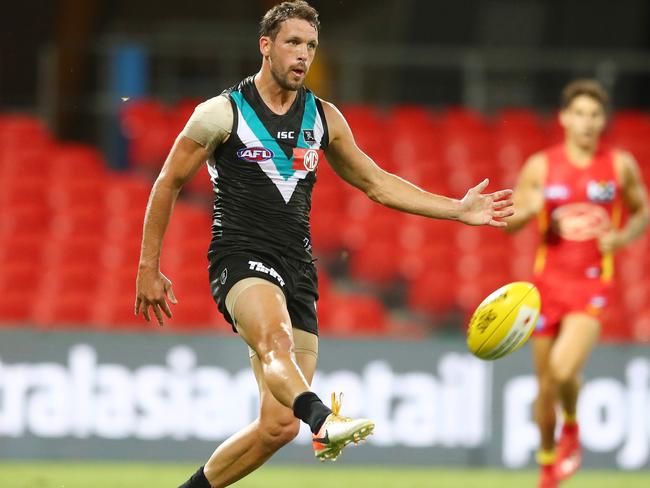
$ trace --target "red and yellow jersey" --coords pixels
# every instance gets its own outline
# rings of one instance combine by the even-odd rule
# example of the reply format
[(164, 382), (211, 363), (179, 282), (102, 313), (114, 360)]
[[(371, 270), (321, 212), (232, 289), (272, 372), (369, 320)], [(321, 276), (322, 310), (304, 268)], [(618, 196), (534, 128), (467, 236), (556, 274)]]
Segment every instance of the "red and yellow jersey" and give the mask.
[(539, 278), (550, 275), (560, 275), (578, 279), (582, 278), (609, 281), (613, 274), (613, 257), (609, 254), (602, 255), (598, 247), (598, 238), (607, 231), (620, 225), (622, 209), (621, 187), (617, 177), (614, 162), (614, 150), (600, 147), (587, 167), (581, 168), (569, 162), (564, 143), (547, 149), (544, 154), (547, 160), (547, 174), (544, 186), (545, 206), (539, 217), (539, 225), (542, 236), (542, 243), (538, 251), (535, 266), (535, 271)]

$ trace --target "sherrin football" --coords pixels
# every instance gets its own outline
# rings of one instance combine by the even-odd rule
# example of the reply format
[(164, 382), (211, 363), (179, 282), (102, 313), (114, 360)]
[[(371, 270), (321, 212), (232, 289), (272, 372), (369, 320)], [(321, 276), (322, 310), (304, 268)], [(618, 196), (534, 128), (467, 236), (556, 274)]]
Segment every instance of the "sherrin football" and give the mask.
[(482, 359), (491, 360), (500, 358), (515, 351), (525, 343), (532, 333), (537, 323), (539, 315), (541, 302), (538, 290), (531, 282), (514, 282), (503, 286), (492, 293), (482, 301), (472, 316), (469, 325), (467, 333), (467, 346), (474, 355)]

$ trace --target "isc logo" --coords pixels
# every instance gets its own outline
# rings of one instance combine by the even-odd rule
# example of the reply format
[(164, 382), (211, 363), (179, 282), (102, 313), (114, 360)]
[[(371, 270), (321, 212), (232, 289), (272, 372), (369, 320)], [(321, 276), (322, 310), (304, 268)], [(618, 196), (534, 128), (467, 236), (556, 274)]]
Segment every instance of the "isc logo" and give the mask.
[(295, 132), (293, 131), (278, 131), (277, 134), (277, 139), (294, 139), (294, 136)]
[(263, 147), (253, 147), (249, 148), (247, 147), (241, 149), (237, 151), (237, 156), (240, 158), (249, 162), (261, 162), (266, 161), (274, 157), (274, 153), (270, 150)]

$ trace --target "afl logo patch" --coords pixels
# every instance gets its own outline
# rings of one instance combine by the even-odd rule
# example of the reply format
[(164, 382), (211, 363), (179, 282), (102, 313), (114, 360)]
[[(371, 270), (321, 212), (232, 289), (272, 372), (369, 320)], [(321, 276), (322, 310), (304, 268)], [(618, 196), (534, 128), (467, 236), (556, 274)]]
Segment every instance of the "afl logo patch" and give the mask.
[(274, 157), (274, 153), (270, 150), (266, 148), (262, 147), (246, 147), (237, 151), (237, 155), (239, 158), (249, 162), (261, 162), (266, 161)]
[(228, 273), (226, 268), (225, 267), (220, 276), (220, 282), (222, 285), (226, 283)]
[(304, 155), (303, 162), (305, 168), (309, 171), (314, 171), (318, 164), (319, 156), (317, 150), (307, 150)]

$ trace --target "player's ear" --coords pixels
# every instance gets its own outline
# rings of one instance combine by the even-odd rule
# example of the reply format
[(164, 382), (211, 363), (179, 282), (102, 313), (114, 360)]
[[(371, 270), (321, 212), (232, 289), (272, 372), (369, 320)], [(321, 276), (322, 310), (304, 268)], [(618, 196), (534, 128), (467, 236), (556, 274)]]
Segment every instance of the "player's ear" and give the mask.
[(263, 57), (267, 57), (270, 55), (271, 41), (270, 37), (266, 36), (261, 36), (259, 40), (259, 45), (260, 53), (261, 53)]

